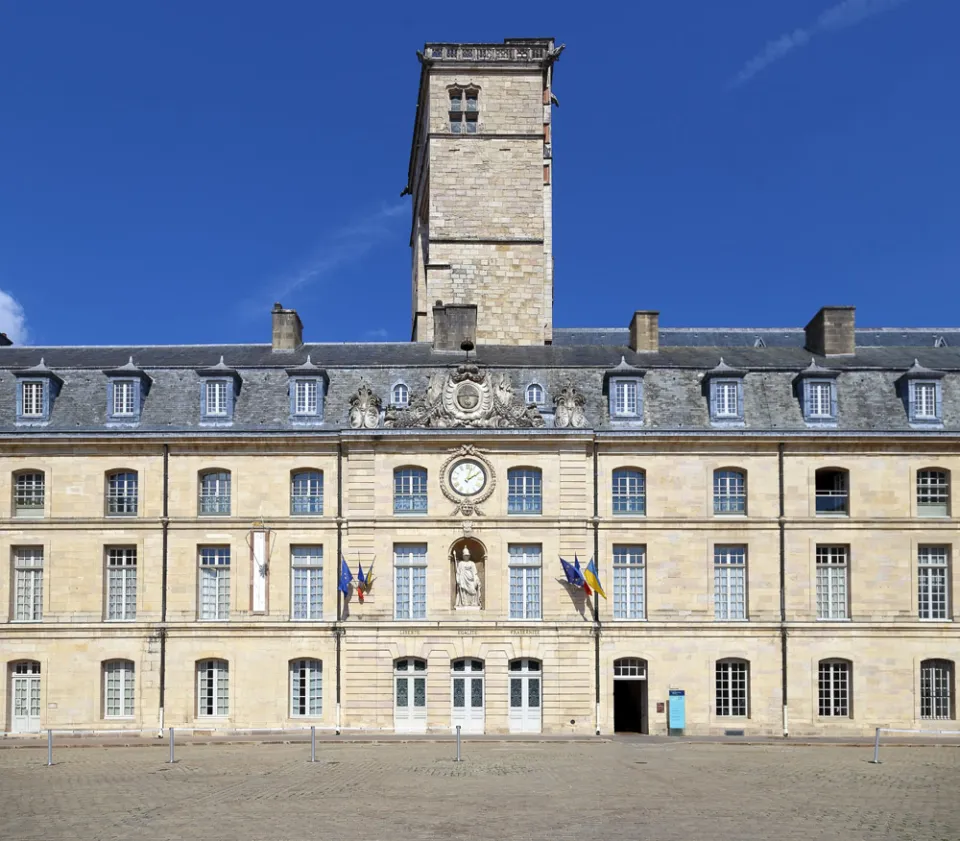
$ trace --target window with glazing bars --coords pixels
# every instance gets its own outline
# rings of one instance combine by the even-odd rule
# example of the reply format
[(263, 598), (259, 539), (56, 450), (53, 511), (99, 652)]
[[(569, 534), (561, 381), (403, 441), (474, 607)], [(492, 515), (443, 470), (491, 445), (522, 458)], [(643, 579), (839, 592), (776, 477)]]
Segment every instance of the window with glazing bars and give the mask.
[(423, 619), (426, 615), (426, 584), (427, 558), (425, 545), (395, 546), (394, 555), (395, 579), (395, 618), (399, 620), (408, 619)]
[(543, 387), (536, 383), (532, 383), (526, 387), (526, 402), (529, 404), (539, 404), (543, 403), (544, 397)]
[(42, 547), (17, 547), (13, 549), (15, 601), (14, 606), (14, 621), (41, 621), (43, 613), (43, 567), (44, 555)]
[(938, 416), (936, 394), (937, 396), (937, 384), (933, 382), (913, 382), (913, 418), (919, 420), (937, 420)]
[(645, 619), (645, 546), (613, 546), (614, 619)]
[(21, 415), (24, 417), (41, 417), (45, 414), (44, 407), (44, 383), (36, 381), (21, 382)]
[(715, 400), (714, 415), (718, 418), (738, 418), (740, 414), (739, 409), (739, 384), (734, 381), (716, 381), (714, 387)]
[(138, 514), (138, 474), (134, 472), (118, 472), (110, 474), (107, 478), (107, 515), (117, 515), (132, 516)]
[(228, 403), (227, 394), (228, 382), (225, 380), (210, 380), (205, 383), (205, 414), (208, 416), (218, 417), (227, 416), (228, 412)]
[(807, 417), (817, 419), (833, 418), (833, 408), (833, 384), (829, 382), (815, 382), (807, 382)]
[(746, 619), (746, 546), (723, 546), (719, 545), (714, 547), (714, 584), (715, 618), (719, 620), (739, 620)]
[(125, 660), (116, 660), (105, 663), (103, 668), (104, 676), (104, 718), (134, 717), (135, 713), (134, 705), (135, 693), (135, 670), (133, 662)]
[(199, 551), (200, 595), (200, 620), (225, 620), (229, 618), (230, 604), (230, 547), (202, 547)]
[(821, 469), (815, 472), (815, 509), (817, 515), (844, 515), (849, 514), (848, 502), (849, 498), (848, 483), (848, 474), (845, 470)]
[(403, 383), (398, 383), (393, 386), (391, 398), (391, 401), (394, 406), (402, 408), (406, 408), (409, 403), (409, 388)]
[(136, 411), (135, 389), (137, 385), (134, 380), (114, 380), (112, 383), (112, 391), (113, 401), (111, 414), (115, 417), (131, 416), (135, 415)]
[(290, 682), (291, 698), (290, 713), (291, 717), (305, 717), (322, 715), (322, 662), (314, 659), (301, 659), (290, 662)]
[(541, 547), (537, 545), (510, 545), (509, 550), (509, 615), (511, 619), (541, 619)]
[(134, 620), (136, 616), (137, 576), (137, 547), (109, 547), (107, 551), (107, 604), (106, 619), (111, 620)]
[(524, 468), (515, 468), (508, 471), (508, 513), (515, 514), (538, 514), (542, 512), (542, 475), (540, 469)]
[(316, 415), (318, 412), (318, 395), (319, 391), (318, 380), (315, 379), (295, 380), (295, 414), (300, 415)]
[(918, 615), (920, 619), (933, 620), (948, 620), (948, 572), (949, 558), (947, 546), (921, 546), (918, 550)]
[(744, 514), (746, 507), (745, 474), (740, 471), (728, 470), (715, 470), (714, 475), (714, 514)]
[(816, 546), (816, 589), (817, 619), (843, 620), (848, 618), (848, 551), (846, 546)]
[(216, 659), (197, 662), (197, 672), (198, 716), (202, 717), (215, 716), (225, 716), (229, 714), (229, 667), (227, 661)]
[(645, 514), (645, 475), (643, 471), (631, 469), (618, 469), (613, 471), (612, 484), (612, 505), (614, 514)]
[(613, 382), (614, 394), (614, 401), (613, 399), (614, 413), (617, 416), (636, 416), (639, 411), (639, 386), (636, 381), (626, 380), (622, 380)]
[(947, 660), (926, 660), (921, 663), (920, 682), (921, 718), (946, 720), (955, 718), (953, 702), (954, 680), (954, 664)]
[(738, 717), (744, 717), (748, 715), (748, 665), (745, 661), (735, 660), (721, 660), (716, 663), (715, 690), (715, 707), (717, 716)]
[(394, 513), (427, 513), (427, 470), (419, 468), (402, 468), (394, 471)]
[(200, 488), (199, 509), (201, 515), (229, 515), (231, 510), (231, 473), (224, 471), (202, 473), (200, 480)]
[(819, 665), (819, 678), (818, 682), (819, 698), (819, 716), (826, 717), (850, 717), (851, 683), (851, 669), (849, 663), (842, 661), (821, 661)]
[(319, 471), (304, 471), (293, 474), (291, 478), (291, 515), (323, 515), (323, 474)]
[(919, 516), (949, 516), (949, 475), (946, 471), (936, 470), (918, 470), (917, 475), (917, 504)]
[(14, 516), (42, 516), (45, 505), (45, 474), (40, 472), (17, 473), (14, 483)]
[(475, 134), (477, 130), (479, 109), (478, 104), (478, 91), (471, 89), (461, 89), (455, 88), (450, 91), (449, 121), (451, 134)]
[(294, 620), (317, 620), (322, 618), (323, 586), (323, 546), (293, 546), (291, 550), (292, 578), (292, 598), (291, 615)]

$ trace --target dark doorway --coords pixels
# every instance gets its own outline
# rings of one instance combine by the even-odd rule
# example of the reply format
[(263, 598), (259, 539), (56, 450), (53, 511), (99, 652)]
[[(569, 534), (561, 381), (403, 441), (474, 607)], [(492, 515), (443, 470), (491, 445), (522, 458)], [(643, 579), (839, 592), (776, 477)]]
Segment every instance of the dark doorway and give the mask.
[(614, 731), (620, 733), (637, 733), (648, 734), (647, 697), (647, 682), (643, 680), (622, 680), (614, 680)]

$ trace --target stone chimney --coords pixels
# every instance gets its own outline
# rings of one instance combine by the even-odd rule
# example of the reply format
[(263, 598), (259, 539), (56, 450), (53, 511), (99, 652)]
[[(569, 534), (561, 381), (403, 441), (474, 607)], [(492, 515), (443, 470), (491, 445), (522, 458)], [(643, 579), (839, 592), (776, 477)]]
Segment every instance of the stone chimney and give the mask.
[(452, 304), (444, 305), (438, 300), (433, 308), (434, 335), (433, 342), (434, 349), (441, 350), (462, 350), (463, 342), (470, 342), (472, 350), (476, 345), (477, 321), (477, 306), (473, 304)]
[(277, 352), (293, 352), (299, 349), (303, 344), (302, 335), (302, 323), (296, 311), (292, 309), (284, 309), (278, 301), (272, 308), (272, 351)]
[(855, 306), (824, 306), (805, 327), (805, 341), (806, 349), (815, 354), (826, 356), (850, 354), (855, 353)]
[(657, 352), (659, 348), (659, 311), (636, 311), (631, 319), (629, 347), (636, 352)]

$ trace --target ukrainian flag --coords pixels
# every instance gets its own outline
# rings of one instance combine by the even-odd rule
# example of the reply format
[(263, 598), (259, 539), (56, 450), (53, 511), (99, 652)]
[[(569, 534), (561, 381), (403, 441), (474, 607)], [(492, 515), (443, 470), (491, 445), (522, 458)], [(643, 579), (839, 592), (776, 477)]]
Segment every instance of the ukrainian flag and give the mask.
[(599, 581), (597, 568), (594, 559), (592, 558), (582, 572), (583, 576), (587, 584), (595, 591), (605, 599), (607, 599), (606, 595)]

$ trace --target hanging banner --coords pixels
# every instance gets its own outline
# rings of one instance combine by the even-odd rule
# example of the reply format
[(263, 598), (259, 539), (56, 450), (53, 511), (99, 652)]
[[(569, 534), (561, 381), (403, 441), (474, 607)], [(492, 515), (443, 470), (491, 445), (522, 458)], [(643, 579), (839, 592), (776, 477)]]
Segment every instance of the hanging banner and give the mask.
[(268, 609), (268, 580), (271, 531), (260, 524), (255, 524), (254, 528), (248, 533), (247, 541), (251, 551), (251, 602), (250, 609), (252, 613), (266, 613)]

